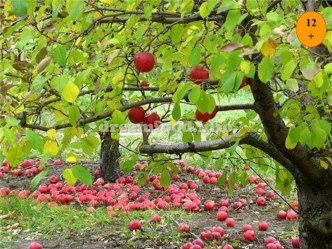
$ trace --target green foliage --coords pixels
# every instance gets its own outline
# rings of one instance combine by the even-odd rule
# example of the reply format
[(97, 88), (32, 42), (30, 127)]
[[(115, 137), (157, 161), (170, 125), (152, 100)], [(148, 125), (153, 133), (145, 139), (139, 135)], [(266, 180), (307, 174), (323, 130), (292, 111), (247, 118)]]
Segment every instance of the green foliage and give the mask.
[[(282, 107), (278, 113), (290, 128), (286, 141), (286, 147), (291, 149), (299, 145), (314, 149), (331, 147), (331, 122), (330, 118), (332, 101), (332, 64), (325, 58), (316, 59), (295, 37), (294, 25), (302, 6), (300, 0), (283, 1), (283, 8), (278, 7), (269, 9), (270, 1), (246, 1), (245, 9), (239, 1), (231, 0), (220, 1), (209, 0), (197, 5), (193, 0), (178, 1), (170, 0), (165, 5), (163, 1), (94, 1), (58, 0), (38, 2), (34, 0), (9, 0), (3, 5), (1, 20), (4, 25), (2, 31), (0, 73), (0, 139), (1, 155), (7, 158), (13, 167), (19, 165), (22, 159), (37, 151), (41, 154), (57, 156), (69, 148), (79, 149), (91, 157), (99, 148), (98, 132), (101, 124), (122, 125), (128, 123), (126, 105), (157, 98), (172, 97), (172, 103), (149, 103), (143, 106), (150, 111), (155, 110), (173, 125), (183, 122), (193, 123), (195, 110), (211, 113), (217, 105), (227, 105), (237, 96), (250, 91), (250, 86), (239, 89), (244, 77), (259, 80), (266, 84), (273, 90), (275, 101)], [(223, 130), (207, 134), (206, 139), (220, 138), (240, 130), (259, 133), (263, 140), (267, 140), (257, 115), (252, 111), (245, 111), (243, 115), (222, 113), (215, 120)], [(150, 72), (138, 72), (133, 62), (134, 54), (146, 50), (154, 54), (156, 64)], [(200, 65), (209, 70), (209, 80), (200, 85), (192, 83), (188, 74), (195, 65)], [(179, 140), (185, 142), (205, 140), (205, 135), (198, 130), (179, 132)], [(323, 43), (328, 52), (332, 51), (332, 32), (328, 31)], [(321, 12), (326, 19), (330, 30), (332, 17), (330, 8), (320, 8)], [(279, 187), (289, 186), (283, 173), (277, 174)], [(231, 180), (244, 182), (244, 176), (229, 171)], [(73, 182), (77, 178), (71, 169), (64, 172), (69, 182)], [(145, 90), (139, 86), (144, 79), (157, 91)], [(127, 173), (131, 168), (130, 163), (141, 159), (133, 156), (129, 163), (121, 163)], [(237, 142), (227, 153), (235, 155), (241, 147)], [(249, 148), (241, 146), (243, 155), (256, 156)], [(60, 131), (51, 139), (46, 131), (53, 128)], [(120, 133), (119, 128), (111, 134), (113, 138), (119, 139)], [(161, 165), (157, 164), (151, 169), (162, 174)], [(168, 185), (169, 173), (164, 173), (163, 178), (164, 185)], [(207, 162), (211, 162), (212, 153), (205, 152)], [(166, 136), (172, 137), (176, 133), (172, 129)], [(247, 96), (243, 104), (253, 102)], [(311, 103), (303, 104), (304, 95)], [(27, 124), (38, 129), (26, 129)], [(248, 17), (251, 25), (244, 25)], [(219, 183), (224, 184), (224, 174)], [(135, 91), (124, 90), (137, 87)], [(195, 124), (195, 130), (201, 124)]]

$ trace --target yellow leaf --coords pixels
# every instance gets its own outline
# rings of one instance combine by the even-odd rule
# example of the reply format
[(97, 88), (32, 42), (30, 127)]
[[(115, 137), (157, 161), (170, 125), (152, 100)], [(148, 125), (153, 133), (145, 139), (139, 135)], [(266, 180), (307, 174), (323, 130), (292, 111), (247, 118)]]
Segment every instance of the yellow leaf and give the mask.
[(65, 100), (70, 103), (74, 103), (75, 102), (77, 98), (79, 93), (79, 89), (73, 82), (69, 81), (65, 86), (62, 92), (62, 95)]
[(58, 147), (58, 146), (56, 141), (52, 141), (51, 140), (47, 141), (44, 145), (44, 154), (49, 154), (55, 156), (57, 155), (59, 150)]
[(290, 137), (289, 134), (286, 138), (285, 145), (287, 149), (294, 149), (296, 147), (297, 143), (292, 142)]
[(68, 119), (68, 116), (67, 116), (63, 114), (67, 112), (66, 111), (64, 107), (59, 103), (61, 102), (52, 104), (52, 106), (57, 110), (54, 110), (54, 114), (56, 119), (60, 122)]
[(261, 53), (264, 55), (262, 56), (268, 57), (272, 57), (275, 53), (277, 45), (277, 42), (273, 39), (269, 38), (267, 41), (266, 40), (262, 46), (261, 51)]
[(46, 132), (47, 137), (51, 139), (51, 140), (55, 140), (56, 139), (56, 135), (57, 133), (55, 129), (51, 129)]
[(66, 158), (66, 162), (72, 163), (77, 162), (77, 160), (75, 156), (69, 156)]
[(100, 0), (100, 2), (108, 4), (110, 4), (114, 1), (112, 0)]
[(83, 128), (79, 128), (81, 127), (77, 128), (73, 127), (74, 130), (75, 128), (75, 132), (74, 132), (77, 137), (80, 138), (84, 133), (84, 132)]
[(325, 169), (326, 170), (327, 170), (329, 166), (328, 163), (323, 160), (320, 160), (320, 163), (321, 167)]
[[(94, 11), (92, 13), (93, 18), (97, 19), (103, 16), (102, 15), (100, 12)], [(112, 0), (108, 0), (110, 1)]]

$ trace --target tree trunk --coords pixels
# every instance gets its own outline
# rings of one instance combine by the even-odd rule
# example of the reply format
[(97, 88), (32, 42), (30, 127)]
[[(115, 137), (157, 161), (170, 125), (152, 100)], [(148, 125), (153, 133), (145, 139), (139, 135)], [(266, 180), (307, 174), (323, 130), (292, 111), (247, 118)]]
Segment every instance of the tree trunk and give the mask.
[(100, 175), (105, 181), (110, 182), (115, 182), (116, 179), (120, 176), (121, 176), (121, 172), (119, 162), (120, 153), (119, 148), (119, 141), (117, 140), (112, 139), (111, 134), (110, 132), (102, 132), (104, 133), (100, 133), (100, 136), (102, 141), (101, 145), (100, 158)]
[[(297, 183), (298, 190), (299, 210), (299, 225), (300, 237), (301, 249), (332, 249), (332, 191), (331, 187), (325, 187), (317, 190), (313, 190), (306, 185), (301, 183)], [(331, 186), (330, 184), (325, 186)]]

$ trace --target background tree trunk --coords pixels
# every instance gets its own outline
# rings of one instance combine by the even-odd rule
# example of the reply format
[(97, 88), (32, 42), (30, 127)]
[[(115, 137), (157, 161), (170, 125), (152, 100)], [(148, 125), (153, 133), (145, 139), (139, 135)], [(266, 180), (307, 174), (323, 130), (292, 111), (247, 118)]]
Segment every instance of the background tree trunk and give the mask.
[(100, 160), (100, 175), (105, 181), (110, 182), (115, 182), (116, 179), (120, 176), (121, 176), (121, 172), (119, 162), (120, 153), (119, 148), (119, 141), (117, 140), (112, 139), (111, 134), (110, 132), (104, 132), (99, 134), (102, 142), (101, 141)]
[(301, 249), (332, 249), (332, 191), (330, 187), (325, 187), (321, 189), (313, 190), (306, 185), (307, 184), (297, 183), (298, 190), (299, 212), (299, 226)]

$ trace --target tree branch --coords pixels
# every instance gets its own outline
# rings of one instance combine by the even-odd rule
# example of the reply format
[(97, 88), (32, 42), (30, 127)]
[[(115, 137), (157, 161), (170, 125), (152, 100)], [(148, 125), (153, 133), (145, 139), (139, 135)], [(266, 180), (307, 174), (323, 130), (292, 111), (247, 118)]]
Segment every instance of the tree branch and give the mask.
[(260, 81), (256, 75), (254, 79), (250, 80), (250, 85), (255, 102), (255, 106), (256, 110), (259, 115), (269, 142), (282, 153), (285, 157), (289, 158), (296, 169), (288, 169), (293, 173), (298, 170), (301, 174), (296, 174), (297, 176), (301, 175), (306, 182), (311, 183), (309, 182), (324, 181), (320, 178), (327, 175), (327, 171), (320, 167), (319, 162), (314, 158), (310, 158), (310, 151), (305, 147), (298, 144), (295, 148), (291, 150), (286, 148), (285, 143), (288, 133), (288, 128), (282, 119), (279, 114), (279, 110), (274, 100), (273, 94), (268, 84), (265, 84)]
[(235, 140), (239, 139), (239, 145), (246, 144), (254, 147), (262, 151), (270, 156), (286, 168), (295, 174), (298, 174), (294, 170), (294, 166), (290, 160), (289, 160), (272, 145), (260, 139), (258, 134), (254, 133), (248, 133), (242, 137), (238, 139), (238, 133), (223, 138), (209, 141), (188, 143), (183, 143), (164, 145), (160, 144), (148, 145), (141, 145), (139, 149), (141, 153), (150, 155), (158, 153), (175, 154), (181, 154), (191, 152), (195, 152), (193, 153), (208, 151), (219, 150), (228, 148), (235, 144)]
[[(172, 97), (163, 97), (159, 98), (147, 99), (144, 100), (129, 104), (125, 106), (118, 108), (119, 111), (123, 112), (137, 106), (145, 105), (155, 103), (171, 103), (172, 101)], [(58, 125), (51, 127), (46, 127), (38, 125), (32, 124), (28, 124), (25, 119), (23, 121), (21, 117), (21, 123), (22, 127), (28, 128), (45, 131), (52, 129), (58, 130), (73, 126), (70, 122)], [(101, 114), (98, 114), (94, 116), (82, 119), (78, 122), (78, 126), (83, 126), (87, 124), (95, 122), (112, 116), (114, 110), (110, 110)], [(244, 104), (240, 105), (235, 105), (217, 106), (218, 111), (242, 110), (255, 110), (255, 108), (253, 104)]]

